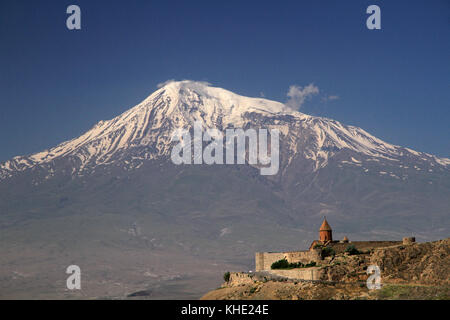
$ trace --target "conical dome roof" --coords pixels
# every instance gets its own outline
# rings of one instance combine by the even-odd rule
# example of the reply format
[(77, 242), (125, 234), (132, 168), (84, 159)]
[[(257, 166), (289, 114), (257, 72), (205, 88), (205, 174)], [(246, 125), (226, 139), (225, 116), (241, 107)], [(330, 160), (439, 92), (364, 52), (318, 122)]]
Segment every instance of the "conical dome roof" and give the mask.
[(325, 217), (323, 221), (323, 222), (319, 230), (320, 231), (332, 231), (332, 230)]

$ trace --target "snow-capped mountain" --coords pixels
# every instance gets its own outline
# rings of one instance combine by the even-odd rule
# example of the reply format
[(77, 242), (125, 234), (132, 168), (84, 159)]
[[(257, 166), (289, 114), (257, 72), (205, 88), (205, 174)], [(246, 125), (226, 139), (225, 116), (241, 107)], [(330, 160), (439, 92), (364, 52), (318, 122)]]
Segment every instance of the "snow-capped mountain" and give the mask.
[[(330, 119), (314, 117), (291, 110), (281, 103), (258, 98), (248, 98), (197, 81), (169, 82), (132, 109), (109, 121), (101, 121), (83, 135), (40, 153), (15, 158), (0, 165), (0, 262), (4, 278), (25, 289), (31, 278), (41, 279), (66, 295), (64, 271), (68, 265), (78, 264), (86, 276), (83, 288), (99, 287), (103, 296), (106, 282), (113, 288), (120, 286), (127, 290), (130, 283), (137, 286), (153, 283), (155, 290), (173, 289), (172, 279), (186, 280), (188, 291), (194, 283), (202, 283), (209, 269), (212, 285), (219, 280), (217, 276), (225, 267), (234, 270), (253, 269), (254, 252), (307, 249), (317, 232), (324, 215), (333, 227), (333, 237), (341, 240), (345, 235), (351, 240), (398, 240), (405, 236), (415, 236), (418, 241), (433, 240), (448, 237), (450, 226), (450, 160), (389, 144), (354, 126), (347, 126)], [(228, 128), (277, 128), (280, 133), (280, 164), (278, 174), (264, 177), (258, 168), (248, 165), (174, 165), (171, 160), (171, 133), (178, 127), (190, 128), (195, 120), (201, 120), (204, 126), (221, 130)]]
[[(248, 214), (258, 212), (262, 220), (274, 220), (278, 224), (302, 225), (312, 217), (339, 217), (347, 227), (380, 232), (396, 229), (401, 221), (407, 221), (403, 228), (420, 230), (424, 239), (431, 239), (431, 230), (438, 224), (442, 233), (447, 229), (450, 204), (450, 160), (387, 143), (357, 127), (344, 125), (331, 119), (310, 116), (290, 109), (281, 103), (259, 98), (248, 98), (201, 82), (182, 81), (167, 83), (136, 106), (111, 120), (101, 121), (83, 135), (45, 151), (28, 156), (16, 157), (0, 165), (0, 211), (12, 213), (37, 212), (51, 208), (51, 212), (70, 210), (81, 204), (88, 208), (102, 206), (101, 211), (121, 210), (125, 212), (135, 211), (133, 203), (141, 203), (140, 210), (157, 210), (179, 216), (181, 210), (186, 216), (206, 210), (202, 202), (211, 201), (210, 207), (239, 212), (246, 206)], [(223, 130), (230, 128), (257, 128), (278, 129), (280, 133), (280, 166), (276, 176), (260, 176), (258, 168), (249, 165), (222, 166), (218, 165), (176, 165), (171, 162), (170, 154), (175, 142), (171, 141), (171, 133), (177, 128), (191, 128), (195, 121), (201, 121), (205, 127)], [(203, 213), (206, 220), (215, 215)], [(31, 200), (23, 202), (23, 194)], [(181, 203), (177, 213), (171, 212)]]
[[(344, 125), (336, 121), (324, 118), (311, 116), (292, 110), (281, 103), (264, 99), (244, 97), (221, 88), (217, 88), (201, 82), (188, 81), (170, 82), (156, 91), (138, 105), (109, 121), (101, 121), (83, 135), (52, 148), (29, 156), (16, 157), (0, 165), (0, 179), (11, 178), (17, 173), (35, 169), (48, 170), (47, 179), (58, 173), (54, 164), (63, 160), (70, 163), (70, 175), (84, 175), (100, 167), (111, 165), (119, 165), (129, 169), (137, 169), (147, 161), (169, 157), (172, 144), (169, 137), (175, 128), (190, 128), (195, 121), (202, 121), (205, 127), (223, 129), (231, 127), (238, 128), (254, 127), (277, 128), (281, 133), (281, 144), (284, 151), (282, 162), (285, 166), (290, 164), (294, 158), (303, 157), (309, 164), (314, 172), (327, 165), (330, 158), (345, 150), (354, 152), (354, 156), (341, 160), (343, 164), (361, 166), (365, 171), (364, 162), (390, 162), (402, 168), (412, 161), (426, 166), (427, 171), (435, 167), (448, 170), (450, 159), (438, 157), (387, 143), (375, 137), (358, 127)], [(65, 165), (64, 173), (69, 169)]]

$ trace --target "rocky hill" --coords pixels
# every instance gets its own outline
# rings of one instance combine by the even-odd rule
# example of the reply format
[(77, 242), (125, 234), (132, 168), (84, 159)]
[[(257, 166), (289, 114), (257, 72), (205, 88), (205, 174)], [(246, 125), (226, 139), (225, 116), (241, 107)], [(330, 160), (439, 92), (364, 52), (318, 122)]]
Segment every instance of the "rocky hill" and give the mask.
[[(450, 299), (450, 238), (427, 243), (416, 243), (409, 245), (400, 245), (375, 249), (368, 252), (353, 255), (341, 254), (332, 257), (320, 267), (320, 281), (305, 281), (282, 278), (272, 278), (256, 273), (247, 277), (236, 277), (225, 283), (219, 288), (206, 294), (201, 298), (206, 300), (213, 299), (309, 299)], [(378, 290), (368, 290), (366, 283), (368, 277), (366, 270), (369, 265), (378, 265), (381, 271), (381, 278), (382, 288)]]

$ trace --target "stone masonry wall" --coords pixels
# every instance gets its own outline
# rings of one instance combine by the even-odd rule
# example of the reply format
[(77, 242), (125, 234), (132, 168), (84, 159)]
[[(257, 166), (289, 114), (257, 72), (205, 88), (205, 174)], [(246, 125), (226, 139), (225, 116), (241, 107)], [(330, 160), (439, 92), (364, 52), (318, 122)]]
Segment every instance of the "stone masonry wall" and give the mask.
[(321, 259), (320, 250), (311, 250), (307, 251), (284, 252), (286, 258), (288, 262), (292, 263), (296, 263), (300, 262), (304, 264), (309, 264), (307, 263), (314, 262), (319, 263)]
[(285, 258), (285, 254), (282, 252), (275, 253), (267, 252), (263, 252), (261, 253), (256, 253), (255, 256), (255, 271), (259, 271), (270, 270), (273, 263), (284, 258)]
[(223, 286), (233, 287), (245, 285), (254, 283), (256, 281), (262, 281), (286, 279), (295, 280), (320, 280), (320, 272), (321, 272), (319, 267), (311, 267), (309, 268), (304, 268), (285, 270), (274, 270), (257, 272), (253, 273), (235, 272), (231, 272), (230, 275), (229, 281), (223, 284)]
[(255, 254), (255, 271), (270, 271), (273, 263), (277, 261), (285, 258), (288, 262), (293, 263), (300, 262), (306, 264), (314, 261), (318, 264), (321, 259), (319, 250), (311, 250), (309, 251), (304, 251), (282, 252), (264, 252)]
[(266, 271), (269, 273), (273, 275), (285, 277), (290, 279), (299, 280), (320, 280), (319, 271), (320, 268), (316, 267), (311, 267), (309, 268), (305, 268), (286, 270), (274, 270)]

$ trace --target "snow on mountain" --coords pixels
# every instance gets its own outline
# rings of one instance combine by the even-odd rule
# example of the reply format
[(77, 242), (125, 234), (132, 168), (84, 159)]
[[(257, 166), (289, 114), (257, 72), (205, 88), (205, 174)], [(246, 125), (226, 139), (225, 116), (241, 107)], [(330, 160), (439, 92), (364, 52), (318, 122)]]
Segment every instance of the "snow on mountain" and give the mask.
[[(279, 129), (290, 152), (288, 163), (301, 148), (305, 158), (314, 161), (315, 170), (325, 166), (330, 158), (339, 150), (348, 149), (368, 157), (391, 161), (399, 161), (406, 157), (418, 159), (446, 167), (450, 164), (450, 159), (437, 157), (387, 143), (375, 137), (358, 127), (344, 125), (336, 121), (324, 118), (310, 116), (293, 110), (281, 103), (265, 99), (245, 97), (221, 88), (213, 87), (205, 83), (192, 81), (170, 82), (160, 88), (139, 104), (110, 121), (101, 121), (88, 131), (79, 137), (62, 143), (55, 147), (29, 156), (16, 157), (0, 165), (0, 178), (11, 177), (16, 172), (39, 166), (46, 166), (59, 159), (70, 158), (75, 165), (74, 171), (82, 172), (86, 167), (92, 168), (98, 165), (107, 165), (123, 158), (126, 152), (136, 150), (133, 158), (143, 161), (169, 155), (170, 151), (170, 134), (175, 128), (192, 126), (194, 121), (201, 120), (206, 127), (223, 129), (229, 127), (237, 128), (255, 124), (255, 115), (267, 119), (267, 127)], [(311, 138), (309, 144), (299, 146), (299, 142), (305, 135)], [(353, 162), (358, 163), (358, 158)]]

